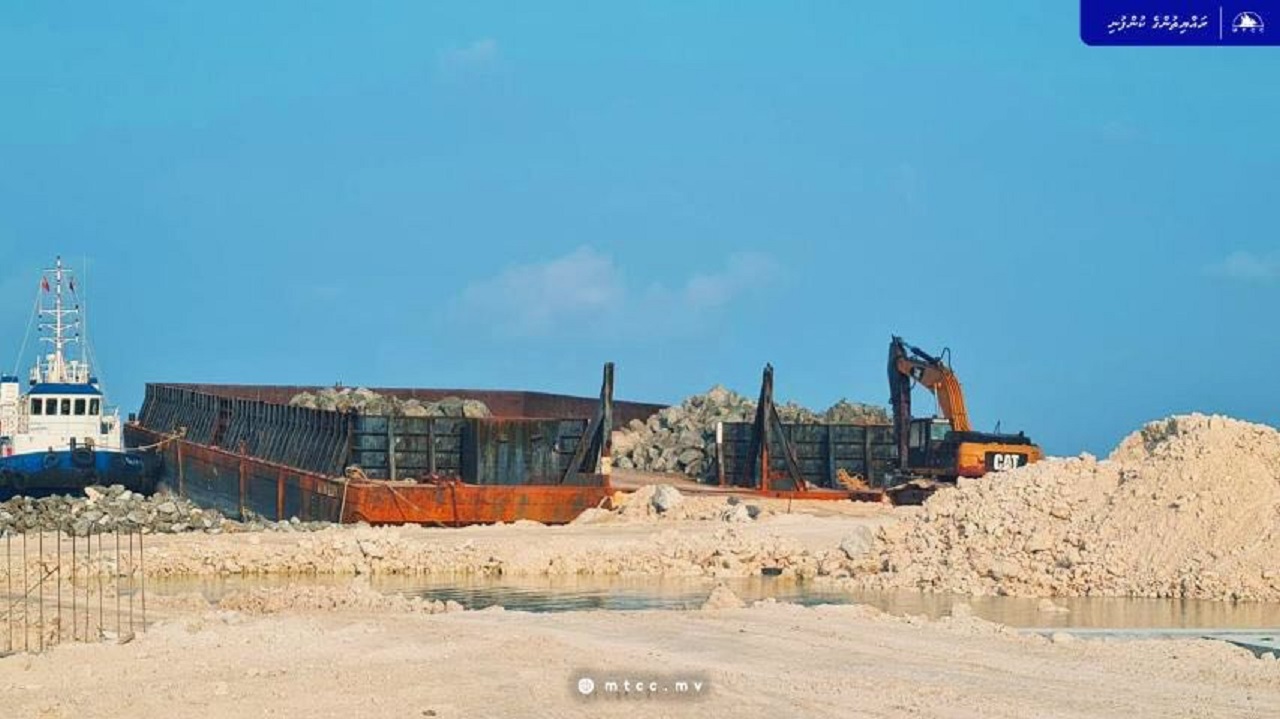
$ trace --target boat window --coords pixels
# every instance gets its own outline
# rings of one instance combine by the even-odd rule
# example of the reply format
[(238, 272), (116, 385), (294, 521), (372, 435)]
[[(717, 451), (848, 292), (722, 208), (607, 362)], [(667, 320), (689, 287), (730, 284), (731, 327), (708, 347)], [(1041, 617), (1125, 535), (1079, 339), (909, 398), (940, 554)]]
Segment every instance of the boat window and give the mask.
[(86, 399), (76, 399), (74, 407), (75, 407), (75, 413), (77, 416), (81, 416), (85, 415), (86, 411)]
[(89, 414), (97, 416), (100, 412), (100, 400), (96, 399), (89, 399)]
[(67, 416), (71, 415), (71, 402), (70, 398), (61, 398), (61, 410), (60, 414)]
[(45, 414), (50, 416), (57, 415), (57, 400), (53, 398), (49, 398), (45, 400)]
[(31, 398), (31, 415), (43, 415), (43, 405), (44, 403), (42, 398)]

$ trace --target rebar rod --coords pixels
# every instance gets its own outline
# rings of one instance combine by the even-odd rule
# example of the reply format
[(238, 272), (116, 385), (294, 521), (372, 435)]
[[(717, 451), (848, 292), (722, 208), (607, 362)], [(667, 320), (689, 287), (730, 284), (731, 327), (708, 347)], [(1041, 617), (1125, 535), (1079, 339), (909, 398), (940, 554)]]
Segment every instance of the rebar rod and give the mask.
[(37, 599), (38, 607), (38, 651), (43, 654), (44, 648), (45, 623), (44, 616), (44, 598), (43, 594), (44, 590), (45, 568), (43, 560), (43, 537), (44, 533), (41, 529), (38, 533), (37, 547), (38, 551), (37, 561), (38, 591)]
[(77, 594), (76, 582), (77, 574), (77, 538), (73, 527), (71, 533), (71, 559), (72, 563), (71, 572), (70, 590), (72, 599), (72, 606), (71, 610), (73, 622), (72, 635), (72, 642), (77, 641), (78, 633), (78, 617)]
[(121, 639), (121, 616), (120, 581), (121, 575), (119, 529), (117, 527), (114, 533), (115, 547), (115, 563), (113, 572), (116, 620), (116, 632), (117, 640)]

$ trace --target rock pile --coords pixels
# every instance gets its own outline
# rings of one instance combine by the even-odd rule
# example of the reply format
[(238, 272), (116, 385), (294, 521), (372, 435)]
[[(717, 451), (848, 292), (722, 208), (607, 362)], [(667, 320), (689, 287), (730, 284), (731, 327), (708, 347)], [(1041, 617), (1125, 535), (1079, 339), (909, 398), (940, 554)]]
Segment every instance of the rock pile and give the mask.
[(132, 492), (119, 485), (108, 487), (88, 487), (84, 496), (53, 496), (34, 499), (25, 496), (13, 498), (0, 504), (0, 532), (51, 531), (61, 530), (81, 537), (89, 533), (140, 530), (145, 532), (176, 533), (191, 531), (221, 532), (226, 520), (217, 510), (203, 509), (183, 498), (161, 494), (150, 496)]
[(227, 529), (234, 531), (261, 531), (284, 532), (312, 532), (336, 526), (334, 522), (318, 521), (301, 521), (297, 516), (276, 521), (270, 519), (246, 510), (244, 522), (237, 522), (227, 519)]
[(334, 411), (356, 411), (368, 415), (382, 415), (393, 414), (412, 417), (489, 417), (493, 415), (486, 404), (480, 401), (455, 397), (446, 397), (434, 402), (423, 402), (416, 399), (402, 400), (392, 396), (381, 395), (365, 388), (325, 388), (316, 393), (300, 393), (291, 398), (289, 405)]
[[(681, 404), (663, 409), (644, 422), (635, 420), (613, 434), (613, 455), (616, 466), (622, 469), (638, 469), (655, 472), (678, 472), (694, 478), (704, 478), (711, 469), (715, 446), (715, 427), (718, 422), (737, 422), (754, 420), (757, 402), (717, 385), (707, 392), (687, 398)], [(887, 413), (880, 407), (852, 402), (842, 399), (824, 412), (818, 413), (793, 403), (777, 404), (779, 416), (785, 422), (822, 423), (889, 423)]]
[(455, 601), (444, 601), (400, 594), (385, 594), (374, 590), (366, 584), (354, 584), (346, 587), (306, 586), (258, 587), (229, 594), (218, 602), (219, 608), (255, 615), (273, 614), (296, 611), (316, 611), (329, 612), (337, 610), (380, 611), (399, 614), (416, 613), (434, 614), (465, 611), (464, 606)]
[(643, 522), (676, 520), (681, 521), (721, 521), (731, 523), (743, 523), (750, 522), (769, 514), (758, 505), (745, 503), (736, 496), (725, 497), (684, 495), (671, 485), (648, 485), (628, 494), (615, 494), (613, 510), (589, 509), (574, 520), (574, 524), (594, 524), (608, 522)]
[(300, 522), (296, 519), (278, 522), (256, 519), (243, 523), (228, 519), (215, 509), (203, 509), (185, 498), (166, 494), (150, 496), (130, 491), (119, 485), (108, 487), (88, 487), (83, 496), (60, 495), (33, 499), (25, 496), (12, 498), (0, 504), (0, 534), (59, 530), (80, 536), (118, 530), (151, 533), (207, 532), (212, 534), (242, 531), (312, 531), (330, 526), (323, 522)]
[(884, 528), (858, 568), (871, 586), (913, 588), (984, 595), (1091, 595), (1200, 598), (1232, 600), (1280, 600), (1280, 449), (1280, 431), (1221, 416), (1186, 415), (1153, 422), (1126, 438), (1106, 461), (1089, 456), (1050, 460), (976, 481), (962, 481), (957, 489), (940, 491), (927, 501), (922, 512), (908, 521)]

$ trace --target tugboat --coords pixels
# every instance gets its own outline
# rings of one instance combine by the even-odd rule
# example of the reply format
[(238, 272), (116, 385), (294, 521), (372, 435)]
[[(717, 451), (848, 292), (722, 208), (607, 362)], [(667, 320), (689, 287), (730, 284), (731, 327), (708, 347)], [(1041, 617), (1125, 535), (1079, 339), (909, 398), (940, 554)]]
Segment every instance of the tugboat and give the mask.
[[(63, 266), (60, 256), (53, 267), (41, 272), (40, 297), (36, 310), (42, 342), (53, 350), (37, 360), (29, 375), (27, 391), (23, 392), (17, 375), (0, 376), (0, 498), (78, 493), (88, 486), (119, 484), (136, 491), (148, 492), (154, 490), (142, 457), (125, 449), (119, 409), (109, 408), (97, 377), (90, 372), (89, 353), (82, 331), (81, 305), (73, 272)], [(68, 359), (66, 351), (70, 344), (78, 344), (80, 359)]]

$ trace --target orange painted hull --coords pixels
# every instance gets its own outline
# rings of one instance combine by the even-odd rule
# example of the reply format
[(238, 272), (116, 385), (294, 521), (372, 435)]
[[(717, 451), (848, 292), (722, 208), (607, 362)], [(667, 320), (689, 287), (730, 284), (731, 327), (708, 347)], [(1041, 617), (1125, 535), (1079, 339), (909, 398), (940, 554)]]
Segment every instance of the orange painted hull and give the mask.
[(448, 481), (431, 484), (371, 481), (367, 483), (351, 483), (346, 489), (348, 496), (342, 522), (364, 521), (372, 524), (413, 523), (449, 526), (530, 520), (548, 524), (563, 524), (571, 521), (588, 508), (607, 505), (612, 491), (606, 481), (598, 486), (553, 486), (521, 485), (485, 486)]

